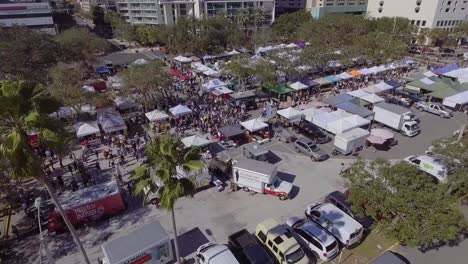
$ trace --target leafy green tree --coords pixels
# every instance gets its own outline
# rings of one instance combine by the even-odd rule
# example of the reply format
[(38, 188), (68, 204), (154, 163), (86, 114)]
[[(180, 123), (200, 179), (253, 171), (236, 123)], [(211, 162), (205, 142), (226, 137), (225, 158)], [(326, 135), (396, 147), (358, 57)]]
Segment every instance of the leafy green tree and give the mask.
[(366, 214), (374, 218), (387, 234), (410, 246), (429, 247), (440, 242), (454, 241), (459, 239), (461, 234), (465, 231), (466, 225), (460, 212), (452, 206), (454, 199), (446, 194), (446, 186), (433, 183), (430, 177), (414, 166), (406, 163), (392, 164), (388, 161), (380, 160), (369, 162), (359, 160), (343, 173), (343, 177), (347, 179), (350, 193), (350, 200), (353, 205), (353, 209), (360, 213)]
[(160, 61), (152, 61), (151, 63), (140, 65), (136, 65), (124, 70), (121, 74), (124, 83), (123, 94), (130, 95), (139, 95), (136, 97), (139, 104), (142, 105), (145, 112), (151, 109), (155, 98), (165, 96), (164, 92), (171, 83), (170, 77), (167, 71), (164, 67), (164, 63)]
[(90, 262), (77, 234), (66, 213), (60, 204), (49, 180), (42, 169), (42, 161), (36, 150), (28, 143), (28, 132), (35, 131), (39, 133), (40, 143), (47, 146), (55, 151), (62, 151), (64, 144), (64, 130), (58, 122), (55, 122), (48, 118), (48, 114), (57, 110), (59, 105), (53, 98), (49, 97), (44, 89), (31, 83), (20, 81), (2, 81), (0, 85), (0, 156), (1, 162), (5, 162), (9, 168), (9, 175), (14, 179), (20, 180), (33, 178), (44, 185), (68, 228), (83, 257), (83, 262), (89, 264)]
[(178, 167), (188, 174), (201, 170), (204, 166), (199, 157), (198, 149), (192, 148), (187, 150), (180, 140), (170, 135), (165, 135), (155, 139), (148, 144), (146, 148), (147, 160), (147, 165), (136, 169), (135, 174), (132, 178), (137, 182), (135, 194), (141, 194), (144, 189), (153, 187), (156, 182), (163, 182), (164, 188), (160, 200), (160, 206), (165, 209), (171, 212), (173, 232), (174, 234), (174, 242), (177, 264), (181, 260), (177, 235), (177, 231), (174, 207), (178, 199), (189, 196), (193, 196), (195, 192), (195, 184), (185, 177), (178, 176)]
[(300, 38), (297, 38), (297, 32), (298, 28), (304, 24), (312, 19), (310, 13), (303, 10), (292, 13), (288, 13), (280, 16), (276, 19), (272, 26), (273, 31), (276, 35), (279, 41), (284, 42), (296, 41)]
[(245, 82), (249, 80), (255, 73), (253, 67), (249, 66), (248, 63), (249, 58), (238, 56), (232, 58), (230, 63), (224, 65), (223, 69), (232, 75), (238, 80), (241, 87), (241, 89), (243, 89)]
[(262, 88), (263, 87), (265, 87), (278, 84), (277, 83), (277, 77), (276, 66), (270, 62), (265, 60), (263, 60), (256, 64), (254, 70), (254, 74), (260, 78)]
[(109, 45), (108, 45), (107, 41), (99, 37), (85, 28), (79, 28), (75, 27), (64, 31), (55, 38), (61, 50), (61, 56), (63, 61), (79, 61), (90, 62), (94, 60), (96, 54), (104, 52), (108, 49)]
[(46, 82), (47, 72), (50, 67), (56, 63), (57, 59), (57, 46), (53, 39), (50, 35), (23, 27), (0, 27), (0, 79), (20, 80), (24, 79), (42, 82)]
[(105, 13), (103, 9), (103, 8), (98, 5), (92, 7), (91, 11), (92, 19), (93, 23), (97, 26), (103, 26), (105, 23)]

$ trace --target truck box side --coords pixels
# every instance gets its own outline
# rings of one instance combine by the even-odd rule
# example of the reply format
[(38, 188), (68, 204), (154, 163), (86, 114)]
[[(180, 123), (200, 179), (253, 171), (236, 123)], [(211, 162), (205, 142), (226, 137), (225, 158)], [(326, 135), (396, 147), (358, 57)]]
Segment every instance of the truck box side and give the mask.
[(376, 106), (375, 105), (374, 109), (375, 115), (374, 117), (375, 121), (376, 121), (396, 130), (400, 130), (403, 124), (403, 116), (397, 113), (392, 112), (383, 108)]

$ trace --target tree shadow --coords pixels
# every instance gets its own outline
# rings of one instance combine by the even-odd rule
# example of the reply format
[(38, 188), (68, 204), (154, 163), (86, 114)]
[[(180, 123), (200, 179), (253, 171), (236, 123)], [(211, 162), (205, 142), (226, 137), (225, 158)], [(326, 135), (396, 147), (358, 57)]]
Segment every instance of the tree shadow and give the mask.
[[(190, 255), (191, 255), (197, 251), (198, 247), (206, 243), (210, 242), (198, 227), (190, 230), (178, 236), (178, 240), (180, 256), (187, 259), (186, 263), (194, 263), (196, 262), (193, 258), (188, 259)], [(171, 240), (172, 247), (174, 248), (174, 242), (175, 241)], [(175, 263), (175, 260), (172, 261), (168, 263), (172, 263), (171, 264)]]
[(275, 164), (280, 162), (281, 161), (283, 160), (277, 155), (273, 152), (271, 151), (267, 151), (269, 152), (265, 155), (266, 157), (266, 161), (271, 164)]
[(290, 183), (293, 183), (296, 177), (296, 175), (291, 174), (283, 172), (278, 172), (277, 175), (280, 179)]

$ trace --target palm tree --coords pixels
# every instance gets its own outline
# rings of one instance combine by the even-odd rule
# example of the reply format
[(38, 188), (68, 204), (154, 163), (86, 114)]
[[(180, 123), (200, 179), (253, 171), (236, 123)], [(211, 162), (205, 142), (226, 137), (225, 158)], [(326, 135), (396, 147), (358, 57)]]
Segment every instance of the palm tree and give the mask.
[(177, 231), (174, 208), (177, 200), (182, 197), (193, 196), (195, 189), (195, 184), (187, 178), (182, 176), (178, 171), (182, 170), (188, 174), (201, 170), (204, 166), (199, 157), (198, 149), (194, 148), (186, 149), (183, 145), (180, 140), (171, 135), (164, 135), (155, 139), (147, 145), (146, 150), (147, 159), (144, 166), (135, 169), (135, 174), (132, 178), (137, 182), (135, 190), (135, 194), (141, 194), (145, 188), (153, 188), (157, 181), (161, 182), (164, 186), (160, 199), (160, 206), (171, 213), (173, 233), (174, 233), (174, 242), (177, 264), (180, 260), (179, 246), (177, 239)]
[(47, 95), (45, 89), (34, 84), (23, 81), (5, 81), (0, 83), (0, 158), (2, 162), (7, 162), (10, 169), (9, 173), (12, 178), (22, 180), (20, 179), (34, 178), (45, 186), (52, 200), (70, 231), (72, 236), (82, 255), (84, 263), (90, 264), (89, 259), (81, 243), (77, 234), (66, 213), (58, 201), (53, 188), (41, 167), (42, 161), (28, 141), (28, 132), (35, 131), (39, 133), (40, 137), (40, 143), (58, 152), (62, 151), (64, 146), (64, 131), (59, 122), (53, 122), (48, 118), (48, 114), (57, 110), (59, 105), (56, 101)]
[(237, 19), (237, 22), (242, 29), (245, 30), (246, 30), (247, 24), (249, 23), (250, 19), (250, 15), (249, 10), (245, 9), (241, 9), (236, 15)]
[(253, 10), (252, 10), (250, 15), (254, 23), (255, 27), (255, 32), (253, 37), (254, 39), (254, 51), (256, 48), (256, 36), (258, 33), (258, 29), (259, 25), (264, 23), (265, 19), (266, 21), (265, 15), (262, 9), (255, 9)]

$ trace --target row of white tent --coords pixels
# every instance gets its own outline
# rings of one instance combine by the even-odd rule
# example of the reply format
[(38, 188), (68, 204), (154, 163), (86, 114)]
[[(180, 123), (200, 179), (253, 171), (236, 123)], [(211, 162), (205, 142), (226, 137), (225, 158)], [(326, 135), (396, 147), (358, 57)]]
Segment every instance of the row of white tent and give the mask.
[(107, 109), (102, 109), (98, 111), (97, 122), (91, 122), (81, 123), (76, 126), (76, 134), (78, 138), (82, 138), (87, 136), (94, 135), (98, 136), (102, 133), (98, 125), (100, 125), (104, 133), (111, 133), (121, 131), (128, 129), (125, 122), (119, 113), (109, 108), (105, 108)]
[[(153, 122), (155, 121), (159, 121), (168, 119), (170, 116), (166, 113), (157, 109), (152, 111), (145, 113), (145, 115), (149, 121)], [(169, 109), (169, 113), (170, 112), (172, 116), (177, 117), (188, 115), (192, 113), (192, 110), (186, 106), (181, 104), (178, 105)]]
[(218, 71), (214, 70), (207, 66), (199, 62), (194, 62), (196, 63), (192, 63), (191, 66), (195, 71), (200, 72), (207, 76), (214, 77), (220, 76)]
[[(281, 44), (273, 46), (270, 46), (260, 47), (256, 49), (255, 54), (258, 54), (275, 50), (289, 48), (296, 48), (300, 47), (298, 45), (294, 43), (289, 43), (291, 44)], [(311, 45), (308, 42), (304, 44), (307, 45)]]
[[(468, 91), (466, 91), (447, 97), (443, 100), (443, 104), (449, 107), (453, 107), (454, 108), (458, 106), (462, 106), (466, 104), (468, 104)], [(467, 83), (468, 81), (468, 68), (461, 68), (449, 72), (444, 74), (444, 76), (455, 78), (461, 83)]]

